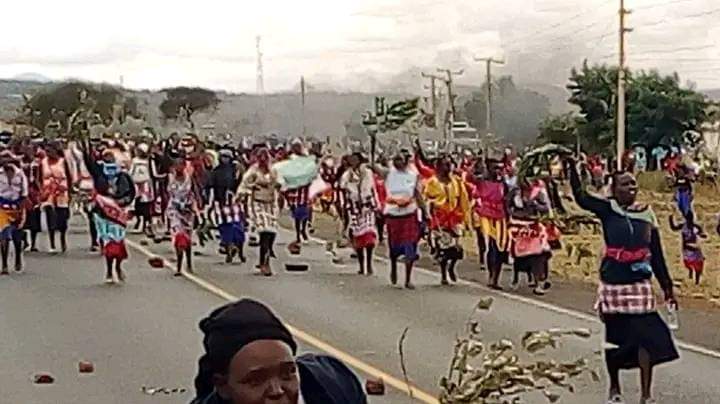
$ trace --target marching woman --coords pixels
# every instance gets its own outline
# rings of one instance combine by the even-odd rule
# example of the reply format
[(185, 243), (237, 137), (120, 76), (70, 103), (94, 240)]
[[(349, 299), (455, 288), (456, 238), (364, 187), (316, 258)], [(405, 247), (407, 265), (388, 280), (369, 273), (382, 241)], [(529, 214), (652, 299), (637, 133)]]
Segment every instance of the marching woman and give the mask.
[(146, 143), (142, 143), (137, 146), (136, 155), (132, 160), (129, 174), (132, 178), (136, 188), (135, 213), (137, 220), (134, 230), (137, 230), (142, 222), (142, 232), (152, 238), (152, 212), (154, 197), (149, 156), (149, 145)]
[[(298, 245), (309, 239), (307, 231), (312, 207), (309, 195), (309, 184), (288, 189), (284, 193), (284, 197), (287, 202), (294, 223), (296, 238), (296, 244)], [(308, 157), (302, 142), (300, 139), (294, 139), (291, 144), (290, 154), (289, 159)]]
[(90, 203), (91, 219), (95, 224), (98, 240), (102, 248), (102, 253), (106, 260), (106, 283), (110, 284), (115, 282), (114, 274), (119, 282), (123, 282), (125, 277), (122, 267), (122, 261), (128, 257), (125, 241), (128, 216), (126, 209), (135, 200), (135, 188), (131, 178), (127, 173), (122, 171), (120, 167), (115, 161), (115, 155), (109, 150), (104, 151), (101, 162), (94, 161), (90, 145), (81, 143), (85, 165), (93, 178), (95, 191)]
[(231, 149), (224, 148), (219, 151), (219, 165), (212, 170), (210, 177), (210, 201), (215, 210), (221, 239), (220, 244), (226, 258), (226, 263), (231, 263), (237, 254), (242, 263), (246, 261), (244, 254), (245, 232), (245, 217), (242, 198), (234, 196), (239, 183), (239, 172), (237, 164), (233, 160), (233, 153)]
[(29, 243), (31, 252), (37, 252), (38, 250), (36, 246), (37, 236), (41, 231), (41, 193), (40, 164), (44, 156), (44, 151), (39, 147), (30, 146), (25, 151), (22, 164), (24, 173), (28, 181), (28, 197), (25, 204), (26, 210), (26, 220), (24, 226), (24, 230), (29, 231), (30, 239)]
[(160, 145), (154, 144), (150, 160), (151, 175), (153, 187), (153, 193), (155, 197), (152, 211), (153, 215), (159, 223), (155, 223), (153, 233), (158, 237), (156, 231), (161, 232), (162, 227), (165, 227), (165, 234), (169, 236), (165, 213), (168, 203), (168, 197), (167, 190), (170, 170), (173, 164), (173, 160), (171, 156), (174, 153), (169, 141), (165, 140)]
[(70, 213), (70, 196), (69, 192), (72, 187), (72, 177), (70, 167), (63, 156), (63, 152), (60, 143), (47, 145), (47, 155), (42, 161), (40, 167), (42, 208), (46, 215), (50, 247), (49, 251), (53, 254), (56, 250), (56, 232), (60, 233), (61, 249), (63, 253), (67, 250), (67, 242), (66, 235)]
[(259, 260), (258, 267), (262, 275), (271, 276), (270, 258), (274, 256), (274, 246), (277, 230), (277, 217), (279, 210), (277, 205), (279, 184), (276, 173), (271, 167), (270, 155), (266, 147), (258, 147), (254, 154), (254, 162), (245, 173), (238, 190), (238, 195), (247, 195), (248, 201), (248, 214), (251, 225), (259, 236)]
[(485, 257), (483, 261), (488, 269), (488, 287), (500, 290), (499, 280), (503, 264), (510, 239), (507, 222), (506, 203), (507, 186), (503, 179), (503, 167), (502, 162), (496, 159), (488, 158), (483, 162), (479, 159), (473, 186), (473, 205), (472, 220), (478, 240), (482, 238), (482, 242), (478, 241), (478, 245), (484, 247)]
[(413, 290), (412, 277), (413, 265), (419, 257), (418, 252), (418, 243), (421, 236), (419, 210), (422, 201), (418, 174), (409, 168), (408, 157), (399, 152), (393, 157), (392, 164), (384, 182), (387, 196), (384, 210), (391, 268), (390, 281), (394, 286), (398, 281), (397, 269), (398, 261), (402, 260), (405, 265), (405, 287)]
[(15, 272), (22, 272), (22, 240), (20, 230), (23, 226), (25, 218), (25, 203), (28, 196), (28, 179), (18, 165), (15, 157), (10, 151), (3, 151), (0, 156), (0, 250), (2, 257), (2, 268), (0, 275), (8, 275), (8, 260), (10, 241), (13, 245), (15, 250)]
[(656, 216), (649, 207), (636, 205), (637, 183), (632, 173), (622, 172), (613, 173), (610, 189), (611, 196), (607, 199), (590, 195), (585, 191), (574, 161), (568, 158), (571, 185), (575, 199), (580, 207), (593, 213), (601, 220), (604, 231), (605, 254), (601, 262), (597, 307), (606, 330), (606, 342), (613, 346), (605, 350), (605, 358), (610, 381), (609, 403), (623, 403), (618, 373), (622, 369), (640, 368), (641, 377), (641, 404), (656, 403), (651, 397), (653, 369), (656, 365), (676, 360), (679, 356), (668, 327), (656, 310), (656, 303), (651, 280), (654, 275), (662, 289), (667, 305), (676, 308), (677, 304), (673, 291), (673, 283), (665, 263)]
[(82, 208), (82, 210), (90, 220), (88, 220), (88, 224), (90, 239), (90, 251), (97, 251), (99, 246), (98, 244), (97, 231), (95, 224), (89, 209), (89, 202), (92, 196), (94, 189), (93, 179), (85, 164), (82, 151), (77, 142), (70, 143), (70, 154), (74, 162), (75, 170), (75, 174), (77, 182), (77, 191), (75, 195), (76, 200)]
[(448, 285), (448, 275), (452, 282), (456, 282), (455, 266), (458, 260), (463, 258), (463, 249), (460, 243), (460, 238), (469, 223), (470, 205), (466, 186), (463, 180), (458, 176), (452, 173), (452, 162), (448, 156), (442, 156), (436, 161), (435, 174), (424, 184), (423, 196), (430, 212), (431, 220), (430, 228), (434, 244), (436, 248), (436, 255), (440, 264), (443, 285)]
[(172, 242), (175, 249), (177, 261), (177, 266), (175, 276), (181, 276), (182, 263), (184, 257), (186, 260), (186, 268), (188, 273), (193, 273), (192, 262), (192, 232), (195, 221), (198, 214), (198, 207), (197, 196), (195, 195), (192, 177), (187, 172), (187, 167), (184, 160), (178, 159), (171, 172), (167, 189), (169, 200), (166, 214), (172, 237)]
[(514, 269), (513, 288), (517, 288), (519, 281), (519, 273), (524, 272), (532, 279), (529, 286), (534, 287), (533, 293), (537, 295), (544, 295), (550, 285), (547, 281), (548, 266), (551, 255), (550, 239), (546, 225), (541, 221), (542, 217), (551, 215), (551, 203), (544, 183), (541, 179), (531, 180), (522, 177), (519, 182), (519, 186), (510, 189), (508, 197), (510, 218), (510, 231), (512, 239), (511, 248)]
[(356, 253), (359, 265), (359, 274), (372, 275), (373, 271), (372, 265), (373, 251), (377, 243), (376, 216), (377, 199), (376, 197), (374, 176), (372, 170), (363, 163), (363, 157), (361, 153), (352, 153), (348, 159), (349, 166), (340, 179), (340, 187), (343, 191), (345, 196), (345, 208), (348, 219), (348, 232), (349, 238)]

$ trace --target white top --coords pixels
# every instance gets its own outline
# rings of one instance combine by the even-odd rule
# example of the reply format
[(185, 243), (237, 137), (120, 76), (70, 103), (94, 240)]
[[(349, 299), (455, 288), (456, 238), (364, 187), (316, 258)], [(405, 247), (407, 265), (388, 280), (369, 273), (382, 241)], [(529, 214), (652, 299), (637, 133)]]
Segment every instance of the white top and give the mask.
[(0, 172), (0, 197), (9, 201), (15, 201), (28, 196), (28, 180), (24, 173), (17, 167), (12, 178), (9, 178), (5, 172)]
[(150, 171), (149, 160), (135, 157), (132, 161), (131, 167), (129, 173), (135, 184), (140, 184), (145, 183), (151, 180)]
[(340, 188), (346, 191), (349, 201), (363, 203), (373, 200), (375, 198), (373, 173), (370, 169), (363, 165), (361, 165), (357, 171), (349, 169), (344, 172), (339, 182)]
[(418, 208), (417, 204), (414, 198), (418, 188), (418, 174), (416, 170), (410, 170), (400, 171), (392, 166), (385, 180), (385, 185), (388, 198), (392, 197), (413, 198), (413, 201), (408, 205), (403, 207), (390, 203), (386, 201), (385, 210), (385, 214), (392, 216), (403, 216), (414, 213)]

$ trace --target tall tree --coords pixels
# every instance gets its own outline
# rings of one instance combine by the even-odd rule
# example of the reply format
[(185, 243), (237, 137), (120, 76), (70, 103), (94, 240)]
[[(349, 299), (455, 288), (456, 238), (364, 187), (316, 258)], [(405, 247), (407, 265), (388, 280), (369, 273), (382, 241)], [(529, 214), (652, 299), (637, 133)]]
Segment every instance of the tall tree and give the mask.
[[(691, 88), (681, 88), (678, 75), (662, 76), (656, 71), (647, 71), (632, 72), (628, 70), (626, 74), (627, 80), (626, 102), (627, 106), (627, 144), (642, 144), (651, 149), (662, 144), (668, 145), (682, 142), (687, 131), (699, 131), (701, 126), (708, 118), (706, 110), (708, 103), (704, 96)], [(570, 103), (579, 107), (580, 115), (585, 119), (578, 123), (579, 134), (588, 151), (612, 153), (614, 151), (616, 127), (616, 108), (618, 68), (604, 65), (589, 66), (585, 61), (580, 69), (571, 69), (570, 83), (566, 86), (571, 92)]]
[(95, 84), (79, 82), (67, 82), (65, 83), (49, 85), (37, 94), (27, 99), (23, 107), (24, 115), (20, 120), (41, 130), (51, 129), (59, 133), (68, 131), (69, 118), (83, 111), (91, 114), (107, 125), (115, 119), (121, 120), (126, 116), (138, 116), (137, 102), (134, 98), (125, 96), (121, 89), (105, 84)]
[(202, 88), (194, 87), (175, 87), (163, 90), (166, 95), (166, 99), (161, 103), (159, 107), (164, 119), (178, 119), (187, 121), (193, 127), (192, 115), (198, 112), (214, 108), (220, 103), (220, 100), (214, 91)]

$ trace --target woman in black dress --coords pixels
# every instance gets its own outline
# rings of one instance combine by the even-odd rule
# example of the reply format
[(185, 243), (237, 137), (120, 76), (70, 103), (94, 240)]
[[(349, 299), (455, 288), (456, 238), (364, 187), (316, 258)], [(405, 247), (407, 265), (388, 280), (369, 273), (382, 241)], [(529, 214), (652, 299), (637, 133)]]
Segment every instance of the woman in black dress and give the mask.
[(607, 199), (587, 194), (581, 181), (574, 161), (570, 159), (570, 179), (575, 199), (580, 207), (595, 214), (602, 222), (605, 247), (600, 269), (600, 280), (596, 306), (606, 329), (606, 344), (605, 356), (610, 382), (610, 398), (608, 403), (623, 403), (619, 380), (619, 370), (639, 368), (641, 372), (641, 404), (656, 403), (651, 397), (653, 366), (675, 360), (679, 357), (669, 329), (657, 312), (651, 280), (653, 274), (661, 287), (668, 305), (678, 306), (673, 291), (673, 284), (664, 259), (656, 217), (649, 207), (636, 205), (637, 183), (632, 173), (620, 172), (612, 174), (611, 197)]

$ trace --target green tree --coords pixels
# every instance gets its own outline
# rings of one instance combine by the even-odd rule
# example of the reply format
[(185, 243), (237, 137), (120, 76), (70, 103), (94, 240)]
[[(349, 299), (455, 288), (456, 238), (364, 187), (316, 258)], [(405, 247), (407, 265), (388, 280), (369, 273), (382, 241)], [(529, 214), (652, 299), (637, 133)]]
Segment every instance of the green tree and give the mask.
[(51, 127), (57, 132), (68, 132), (68, 119), (82, 109), (91, 112), (106, 124), (111, 123), (114, 117), (122, 120), (124, 116), (138, 116), (137, 102), (134, 98), (125, 96), (121, 89), (107, 84), (95, 84), (79, 82), (67, 82), (48, 86), (32, 97), (27, 99), (23, 108), (24, 115), (20, 120), (41, 130)]
[[(547, 97), (534, 91), (517, 87), (511, 76), (503, 76), (494, 81), (492, 90), (493, 102), (492, 106), (494, 134), (508, 142), (523, 144), (534, 142), (538, 134), (538, 123), (550, 114), (550, 102)], [(486, 98), (487, 90), (483, 86), (483, 89), (472, 94), (472, 98), (464, 103), (463, 113), (471, 125), (482, 132), (486, 126)]]
[[(703, 95), (690, 88), (681, 88), (678, 75), (662, 76), (656, 71), (645, 71), (633, 72), (628, 70), (626, 74), (627, 82), (626, 100), (627, 138), (627, 145), (642, 144), (651, 149), (661, 144), (681, 143), (686, 131), (699, 131), (700, 127), (708, 118), (706, 111), (708, 103)], [(577, 106), (584, 121), (578, 123), (578, 133), (587, 151), (612, 153), (615, 147), (617, 86), (618, 68), (605, 65), (589, 66), (586, 60), (580, 69), (572, 69), (567, 89), (572, 93), (569, 102)]]
[(660, 144), (666, 144), (679, 143), (684, 141), (686, 133), (690, 131), (700, 131), (702, 123), (708, 120), (707, 108), (708, 104), (704, 96), (694, 90), (680, 87), (680, 80), (677, 74), (661, 77), (657, 71), (649, 71), (634, 75), (629, 93), (628, 116), (628, 132), (632, 143), (646, 144), (651, 149)]
[[(577, 128), (584, 124), (584, 119), (575, 113), (570, 112), (563, 114), (547, 116), (539, 125), (539, 130), (538, 143), (550, 143), (559, 144), (574, 149), (577, 145), (579, 133)], [(581, 138), (581, 146), (584, 146)]]
[(186, 119), (192, 126), (192, 115), (197, 112), (217, 107), (220, 101), (215, 92), (207, 89), (195, 87), (176, 87), (163, 90), (166, 95), (166, 99), (160, 104), (159, 108), (162, 114), (165, 119)]

